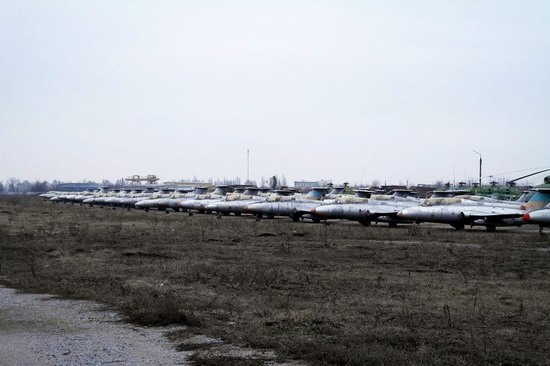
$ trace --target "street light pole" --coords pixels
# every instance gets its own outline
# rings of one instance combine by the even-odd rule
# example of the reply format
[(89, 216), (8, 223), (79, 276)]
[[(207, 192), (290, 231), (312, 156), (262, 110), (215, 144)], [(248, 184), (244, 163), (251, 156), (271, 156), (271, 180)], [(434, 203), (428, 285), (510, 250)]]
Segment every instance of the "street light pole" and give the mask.
[(479, 160), (479, 187), (481, 188), (482, 170), (482, 157), (481, 153), (480, 153), (475, 150), (472, 151), (479, 155), (480, 159)]

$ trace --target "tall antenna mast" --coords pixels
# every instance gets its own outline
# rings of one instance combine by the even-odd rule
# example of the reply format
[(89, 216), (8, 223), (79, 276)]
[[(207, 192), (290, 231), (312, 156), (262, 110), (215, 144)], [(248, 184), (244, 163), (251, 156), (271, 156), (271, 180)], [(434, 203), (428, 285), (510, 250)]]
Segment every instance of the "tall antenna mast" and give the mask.
[(247, 179), (245, 184), (249, 184), (250, 180), (249, 179), (249, 149), (247, 149)]

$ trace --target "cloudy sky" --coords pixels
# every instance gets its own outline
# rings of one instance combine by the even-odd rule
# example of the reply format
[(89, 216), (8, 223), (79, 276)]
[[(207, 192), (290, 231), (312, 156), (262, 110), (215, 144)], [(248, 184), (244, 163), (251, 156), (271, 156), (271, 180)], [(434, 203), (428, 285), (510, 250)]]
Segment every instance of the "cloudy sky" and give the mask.
[(375, 179), (390, 184), (478, 179), (479, 158), (474, 149), (483, 154), (483, 175), (515, 177), (550, 165), (550, 2), (544, 0), (516, 1), (408, 1), (28, 1), (0, 0), (0, 178), (83, 180), (115, 179), (132, 174), (156, 174), (163, 180), (186, 178), (246, 178), (246, 150), (250, 149), (250, 179), (284, 174), (288, 181), (327, 179), (339, 182), (368, 183)]

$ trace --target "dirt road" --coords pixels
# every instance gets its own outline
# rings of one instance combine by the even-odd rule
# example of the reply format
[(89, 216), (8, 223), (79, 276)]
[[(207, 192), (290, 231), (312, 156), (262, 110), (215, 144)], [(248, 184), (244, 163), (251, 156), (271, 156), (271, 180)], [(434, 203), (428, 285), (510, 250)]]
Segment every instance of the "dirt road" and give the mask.
[(84, 301), (60, 300), (49, 295), (21, 294), (12, 289), (0, 287), (0, 365), (28, 365), (32, 364), (49, 365), (96, 365), (113, 364), (134, 365), (187, 364), (187, 353), (175, 351), (163, 334), (168, 329), (136, 327), (119, 321), (120, 317), (113, 311), (101, 311), (101, 305)]

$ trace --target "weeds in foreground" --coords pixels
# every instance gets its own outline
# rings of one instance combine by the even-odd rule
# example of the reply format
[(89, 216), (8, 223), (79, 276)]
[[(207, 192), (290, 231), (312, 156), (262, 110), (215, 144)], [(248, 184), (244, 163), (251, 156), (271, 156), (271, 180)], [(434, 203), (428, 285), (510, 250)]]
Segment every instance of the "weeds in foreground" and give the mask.
[(323, 222), (321, 228), (321, 240), (323, 247), (327, 248), (333, 246), (335, 242), (334, 235), (334, 231), (331, 224), (327, 222)]
[(122, 311), (130, 321), (143, 325), (161, 325), (179, 324), (196, 327), (201, 325), (200, 319), (191, 312), (187, 311), (180, 305), (185, 299), (169, 291), (162, 291), (149, 289), (145, 291), (142, 288), (139, 293), (132, 296), (127, 296), (120, 307)]

